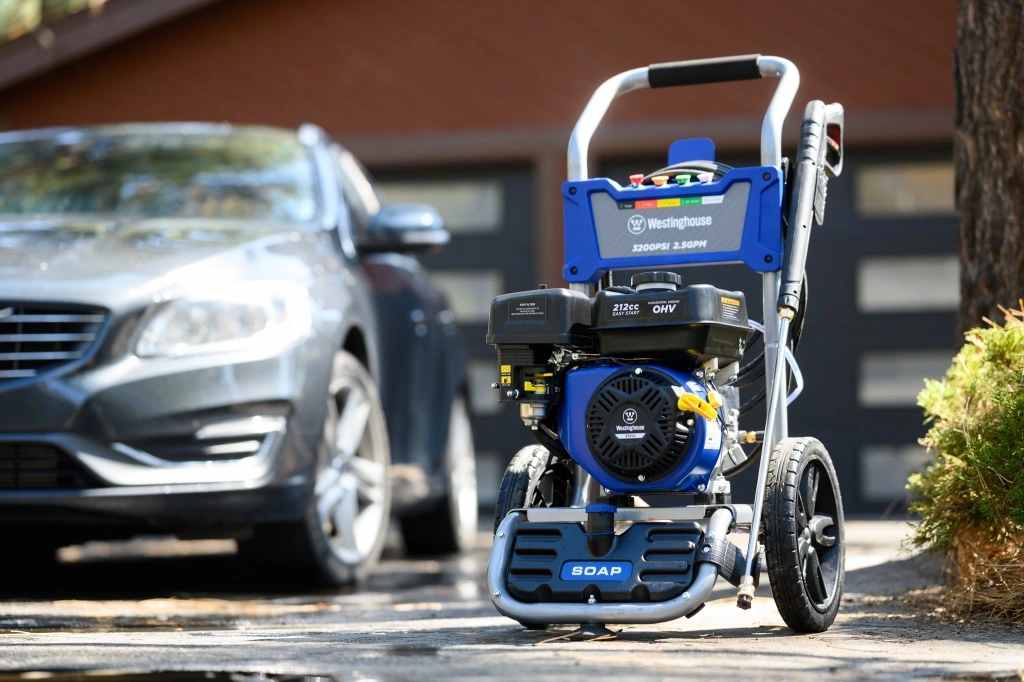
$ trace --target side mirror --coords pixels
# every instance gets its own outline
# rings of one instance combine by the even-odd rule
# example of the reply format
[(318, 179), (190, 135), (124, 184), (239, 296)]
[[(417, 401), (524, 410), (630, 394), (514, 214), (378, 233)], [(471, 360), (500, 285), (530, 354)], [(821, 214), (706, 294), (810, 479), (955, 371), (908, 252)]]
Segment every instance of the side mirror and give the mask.
[(358, 245), (359, 250), (365, 253), (400, 252), (430, 252), (438, 250), (450, 241), (450, 233), (445, 229), (443, 219), (437, 210), (427, 204), (395, 204), (387, 203), (382, 205), (381, 210), (371, 218), (365, 235)]

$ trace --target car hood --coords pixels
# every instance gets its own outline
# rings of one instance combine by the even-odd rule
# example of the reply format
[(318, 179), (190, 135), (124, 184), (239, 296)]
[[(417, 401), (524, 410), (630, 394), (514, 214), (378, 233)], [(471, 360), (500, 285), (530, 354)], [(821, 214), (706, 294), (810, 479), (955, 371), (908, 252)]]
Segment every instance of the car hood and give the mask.
[[(278, 245), (298, 244), (304, 240), (293, 224), (216, 219), (152, 219), (132, 221), (79, 218), (13, 220), (0, 218), (0, 296), (9, 301), (57, 300), (105, 306), (114, 309), (136, 302), (177, 295), (184, 289), (207, 288), (225, 282), (253, 277)], [(281, 279), (298, 273), (281, 272)]]

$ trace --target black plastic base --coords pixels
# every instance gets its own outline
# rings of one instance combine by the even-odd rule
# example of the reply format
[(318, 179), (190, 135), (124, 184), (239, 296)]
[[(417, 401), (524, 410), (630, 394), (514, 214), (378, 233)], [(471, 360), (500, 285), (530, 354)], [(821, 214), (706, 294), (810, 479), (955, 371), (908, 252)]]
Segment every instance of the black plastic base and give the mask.
[(507, 592), (518, 600), (529, 603), (546, 602), (585, 603), (591, 598), (599, 602), (661, 602), (677, 597), (693, 583), (697, 550), (702, 540), (701, 527), (695, 523), (636, 523), (614, 538), (611, 549), (601, 557), (591, 556), (586, 533), (579, 523), (526, 523), (522, 524), (516, 533), (512, 555), (506, 577)]

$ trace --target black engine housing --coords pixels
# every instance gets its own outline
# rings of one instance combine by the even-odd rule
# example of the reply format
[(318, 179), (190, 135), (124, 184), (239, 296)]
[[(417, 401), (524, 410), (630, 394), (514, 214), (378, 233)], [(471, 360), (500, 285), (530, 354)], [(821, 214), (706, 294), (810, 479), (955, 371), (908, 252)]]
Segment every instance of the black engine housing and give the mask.
[[(679, 277), (671, 273), (652, 272), (639, 275), (638, 290), (620, 287), (602, 290), (592, 299), (580, 291), (544, 288), (499, 296), (492, 302), (486, 341), (497, 348), (499, 356), (498, 388), (500, 402), (519, 404), (531, 426), (537, 426), (559, 401), (564, 374), (551, 358), (568, 350), (575, 362), (586, 363), (596, 356), (634, 360), (650, 359), (687, 371), (716, 358), (723, 367), (742, 358), (749, 328), (744, 294), (707, 285), (693, 285), (675, 290)], [(650, 476), (663, 473), (652, 452), (644, 466), (623, 463), (621, 471)]]
[(698, 284), (679, 290), (656, 289), (627, 293), (605, 290), (598, 292), (593, 305), (593, 333), (600, 353), (605, 356), (632, 358), (671, 358), (673, 363), (688, 369), (717, 358), (723, 366), (742, 358), (747, 335), (750, 331), (743, 292), (722, 290), (710, 285)]

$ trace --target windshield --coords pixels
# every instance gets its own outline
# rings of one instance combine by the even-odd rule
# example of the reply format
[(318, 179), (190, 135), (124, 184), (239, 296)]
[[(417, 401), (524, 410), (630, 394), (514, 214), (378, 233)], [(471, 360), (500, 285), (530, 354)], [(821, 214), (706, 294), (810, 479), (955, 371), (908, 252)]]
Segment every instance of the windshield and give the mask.
[(56, 132), (51, 137), (0, 143), (0, 214), (36, 215), (89, 214), (130, 218), (225, 218), (306, 222), (313, 219), (317, 211), (315, 174), (310, 153), (292, 133), (271, 130), (235, 131), (228, 134), (204, 134), (165, 132)]

